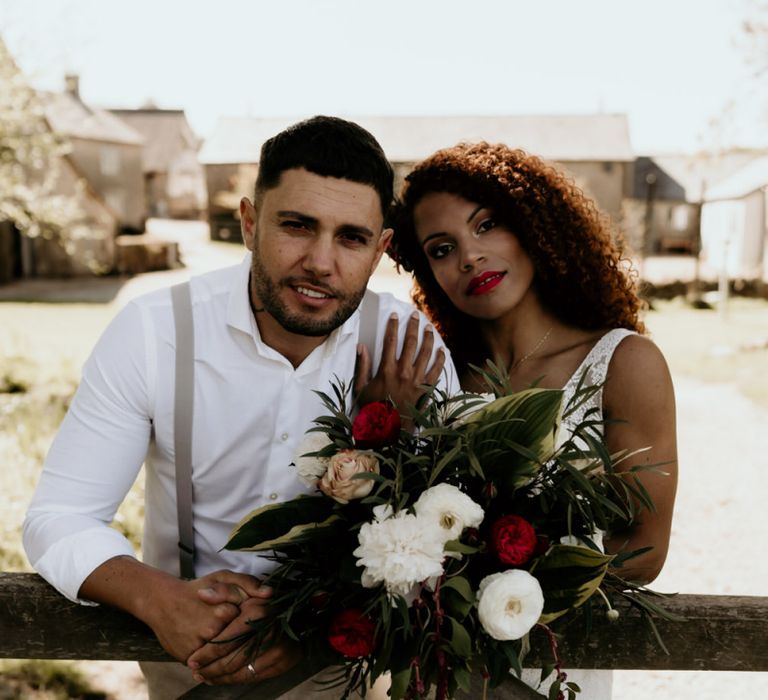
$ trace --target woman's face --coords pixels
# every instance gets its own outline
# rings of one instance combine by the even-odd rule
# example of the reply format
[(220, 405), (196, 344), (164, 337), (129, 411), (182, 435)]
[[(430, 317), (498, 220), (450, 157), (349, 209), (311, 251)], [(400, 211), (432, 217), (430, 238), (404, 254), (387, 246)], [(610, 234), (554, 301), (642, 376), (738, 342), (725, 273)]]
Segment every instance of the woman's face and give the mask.
[(420, 200), (414, 210), (416, 235), (438, 283), (458, 309), (471, 316), (485, 320), (495, 320), (519, 305), (521, 301), (534, 294), (532, 287), (534, 268), (532, 261), (510, 229), (496, 223), (493, 212), (487, 208), (451, 193), (429, 193)]

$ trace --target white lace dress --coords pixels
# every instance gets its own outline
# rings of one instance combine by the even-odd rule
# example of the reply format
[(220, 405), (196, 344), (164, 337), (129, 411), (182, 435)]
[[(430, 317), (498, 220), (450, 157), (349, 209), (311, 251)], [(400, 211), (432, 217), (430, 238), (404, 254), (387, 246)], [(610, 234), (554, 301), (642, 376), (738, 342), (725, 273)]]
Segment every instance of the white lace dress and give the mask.
[[(573, 397), (582, 375), (586, 372), (583, 385), (587, 386), (599, 384), (605, 381), (609, 364), (615, 350), (622, 340), (635, 332), (624, 329), (613, 329), (600, 338), (564, 387), (563, 406)], [(610, 700), (612, 693), (613, 672), (609, 670), (598, 670), (564, 669), (568, 676), (568, 680), (576, 682), (582, 691), (578, 697), (587, 700)], [(564, 442), (570, 429), (583, 419), (588, 410), (597, 409), (594, 419), (602, 419), (602, 391), (599, 391), (577, 409), (564, 423), (566, 429), (561, 431), (559, 440)], [(524, 669), (523, 679), (532, 687), (537, 687), (540, 676), (540, 670)], [(537, 690), (546, 695), (550, 683), (546, 682)], [(501, 700), (505, 696), (494, 694), (490, 696)]]

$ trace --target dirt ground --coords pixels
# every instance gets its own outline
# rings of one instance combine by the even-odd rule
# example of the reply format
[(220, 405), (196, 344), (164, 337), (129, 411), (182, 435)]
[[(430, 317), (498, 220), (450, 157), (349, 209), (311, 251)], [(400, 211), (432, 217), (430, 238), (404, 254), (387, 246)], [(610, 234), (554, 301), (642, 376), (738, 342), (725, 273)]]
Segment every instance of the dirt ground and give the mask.
[[(768, 558), (763, 555), (768, 533), (764, 504), (768, 488), (768, 411), (748, 400), (730, 385), (708, 384), (683, 376), (674, 376), (678, 407), (680, 482), (670, 550), (665, 569), (653, 586), (658, 591), (694, 593), (768, 596)], [(208, 243), (205, 224), (150, 221), (150, 227), (159, 235), (181, 240), (186, 269), (138, 276), (130, 280), (98, 280), (73, 290), (73, 284), (27, 283), (25, 295), (47, 300), (77, 293), (120, 305), (133, 296), (187, 277), (191, 273), (237, 262), (244, 254), (237, 247)], [(763, 696), (768, 690), (768, 674), (696, 672), (645, 672), (623, 671), (615, 673), (614, 697), (621, 700), (659, 699), (680, 700), (728, 700)], [(117, 700), (143, 700), (146, 696), (136, 663), (90, 662), (81, 664), (93, 677), (94, 683), (110, 693)], [(371, 286), (378, 291), (390, 291), (407, 298), (408, 283), (387, 266), (377, 271)], [(25, 298), (20, 287), (8, 286), (0, 289), (0, 299)], [(666, 260), (658, 268), (666, 277), (677, 273)], [(663, 338), (655, 338), (663, 349)]]

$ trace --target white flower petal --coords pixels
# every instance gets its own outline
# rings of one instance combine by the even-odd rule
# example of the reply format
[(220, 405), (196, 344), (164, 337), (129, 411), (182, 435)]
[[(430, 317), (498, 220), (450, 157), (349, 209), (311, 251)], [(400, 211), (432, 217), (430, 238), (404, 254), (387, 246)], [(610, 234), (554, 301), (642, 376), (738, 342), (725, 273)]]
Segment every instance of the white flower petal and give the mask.
[(539, 582), (528, 572), (521, 570), (510, 570), (488, 576), (481, 581), (478, 593), (478, 617), (485, 631), (492, 637), (499, 640), (513, 640), (521, 638), (536, 624), (543, 610), (544, 598)]
[(470, 527), (478, 527), (482, 522), (484, 515), (483, 509), (468, 496), (455, 486), (445, 483), (440, 483), (424, 491), (414, 505), (414, 510), (419, 518), (438, 527), (445, 541), (458, 539), (465, 528)]

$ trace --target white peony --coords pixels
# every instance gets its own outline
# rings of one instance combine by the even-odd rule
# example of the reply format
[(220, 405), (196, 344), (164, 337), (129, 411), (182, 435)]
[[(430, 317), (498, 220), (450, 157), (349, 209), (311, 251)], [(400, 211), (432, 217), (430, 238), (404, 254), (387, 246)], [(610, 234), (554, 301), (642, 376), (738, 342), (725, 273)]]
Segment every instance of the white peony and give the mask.
[(499, 640), (513, 640), (520, 639), (535, 625), (542, 613), (544, 604), (544, 597), (539, 583), (535, 577), (523, 570), (510, 570), (490, 575), (481, 581), (478, 593), (478, 617), (485, 631), (493, 638)]
[(414, 510), (419, 518), (438, 525), (445, 541), (458, 539), (465, 528), (470, 527), (478, 527), (484, 518), (484, 510), (468, 496), (455, 486), (444, 483), (440, 483), (424, 491), (414, 505)]
[(306, 435), (296, 451), (296, 455), (294, 460), (299, 478), (309, 486), (315, 486), (318, 480), (326, 473), (329, 463), (329, 458), (310, 456), (306, 456), (310, 453), (318, 452), (330, 444), (331, 444), (326, 434), (322, 432), (311, 432)]
[(410, 603), (419, 584), (432, 577), (440, 576), (443, 572), (442, 562), (444, 540), (439, 528), (426, 526), (417, 516), (401, 511), (391, 517), (383, 519), (387, 513), (386, 509), (379, 509), (374, 522), (363, 524), (358, 535), (359, 545), (353, 553), (358, 559), (357, 565), (365, 567), (361, 578), (363, 586), (369, 589), (383, 582), (390, 596), (401, 595)]

